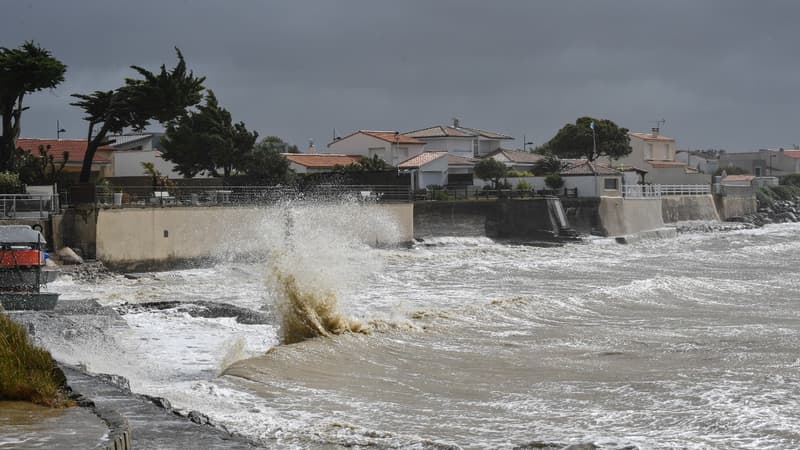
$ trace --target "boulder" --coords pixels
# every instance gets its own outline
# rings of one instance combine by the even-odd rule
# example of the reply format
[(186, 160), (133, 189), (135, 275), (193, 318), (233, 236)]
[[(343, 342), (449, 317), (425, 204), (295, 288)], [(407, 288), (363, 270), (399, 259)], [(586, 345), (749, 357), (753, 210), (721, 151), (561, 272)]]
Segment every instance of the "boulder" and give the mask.
[(57, 254), (59, 258), (63, 264), (83, 264), (83, 259), (78, 255), (69, 247), (65, 247), (59, 250), (58, 250)]

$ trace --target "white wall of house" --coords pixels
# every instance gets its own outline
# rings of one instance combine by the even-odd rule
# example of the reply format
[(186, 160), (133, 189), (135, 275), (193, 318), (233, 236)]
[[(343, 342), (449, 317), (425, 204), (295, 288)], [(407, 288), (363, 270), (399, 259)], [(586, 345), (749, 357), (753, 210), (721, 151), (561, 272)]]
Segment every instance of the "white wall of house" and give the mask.
[(450, 153), (469, 158), (473, 157), (473, 138), (453, 137), (436, 137), (432, 138), (416, 138), (426, 143), (425, 147), (427, 150), (446, 151)]
[(448, 164), (447, 157), (440, 157), (420, 167), (417, 171), (417, 188), (425, 188), (431, 185), (446, 186), (448, 181)]
[(156, 150), (136, 150), (132, 151), (115, 151), (112, 153), (113, 169), (113, 176), (142, 176), (147, 175), (141, 163), (146, 162), (153, 163), (156, 169), (164, 176), (172, 178), (181, 178), (180, 174), (174, 170), (174, 164), (163, 159), (160, 152)]
[(358, 133), (351, 136), (338, 140), (319, 150), (319, 153), (328, 153), (352, 155), (358, 155), (371, 158), (376, 155), (390, 165), (395, 166), (401, 162), (424, 151), (425, 144), (397, 144), (388, 142), (365, 134)]

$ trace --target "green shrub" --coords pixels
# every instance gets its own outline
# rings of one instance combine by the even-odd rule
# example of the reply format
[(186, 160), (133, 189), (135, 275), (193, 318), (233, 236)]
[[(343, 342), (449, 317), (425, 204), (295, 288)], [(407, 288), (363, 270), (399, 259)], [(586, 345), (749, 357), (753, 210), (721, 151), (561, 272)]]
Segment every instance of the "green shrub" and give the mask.
[(524, 180), (522, 180), (517, 183), (517, 190), (523, 191), (527, 191), (531, 189), (531, 184)]
[(527, 177), (533, 176), (532, 172), (527, 171), (513, 170), (508, 170), (505, 176), (510, 178)]
[(762, 188), (756, 191), (756, 198), (759, 205), (766, 207), (773, 207), (775, 199), (772, 193), (768, 188)]
[(0, 400), (21, 400), (54, 407), (67, 406), (72, 403), (65, 395), (66, 380), (63, 374), (55, 364), (49, 352), (32, 344), (25, 329), (4, 314), (0, 313)]
[(16, 194), (24, 192), (24, 186), (21, 182), (18, 174), (9, 172), (0, 172), (0, 194)]
[(800, 186), (800, 174), (795, 173), (797, 174), (792, 174), (782, 177), (780, 185)]
[(774, 198), (781, 200), (794, 200), (794, 197), (800, 196), (800, 187), (795, 186), (783, 185), (777, 186), (769, 186), (769, 188), (772, 193)]
[(548, 188), (553, 189), (559, 189), (564, 186), (564, 182), (560, 174), (554, 173), (549, 175), (545, 179), (545, 183)]

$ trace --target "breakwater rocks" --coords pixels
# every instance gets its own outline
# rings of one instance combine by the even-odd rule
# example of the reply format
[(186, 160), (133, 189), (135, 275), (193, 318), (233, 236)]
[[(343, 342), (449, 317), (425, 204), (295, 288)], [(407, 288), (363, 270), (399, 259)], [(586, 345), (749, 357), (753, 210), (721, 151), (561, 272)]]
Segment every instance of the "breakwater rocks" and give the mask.
[(769, 204), (759, 201), (757, 212), (753, 214), (747, 215), (741, 218), (742, 222), (751, 223), (759, 227), (767, 224), (780, 223), (796, 222), (800, 221), (800, 197), (795, 197), (791, 200), (777, 200)]
[(675, 226), (677, 233), (701, 233), (722, 232), (726, 232), (738, 230), (758, 228), (760, 226), (753, 223), (743, 221), (731, 222), (703, 221), (687, 221), (675, 223)]

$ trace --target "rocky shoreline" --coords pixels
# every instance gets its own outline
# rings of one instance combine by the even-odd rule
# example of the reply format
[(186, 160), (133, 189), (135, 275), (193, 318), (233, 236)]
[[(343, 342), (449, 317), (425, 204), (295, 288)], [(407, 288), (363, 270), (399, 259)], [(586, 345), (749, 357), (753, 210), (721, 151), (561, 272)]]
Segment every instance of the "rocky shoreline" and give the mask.
[(675, 225), (678, 233), (719, 232), (725, 232), (738, 230), (759, 228), (769, 224), (787, 223), (800, 222), (800, 197), (796, 197), (792, 200), (777, 200), (769, 204), (758, 202), (757, 212), (736, 218), (732, 218), (725, 222), (696, 221), (680, 222)]

